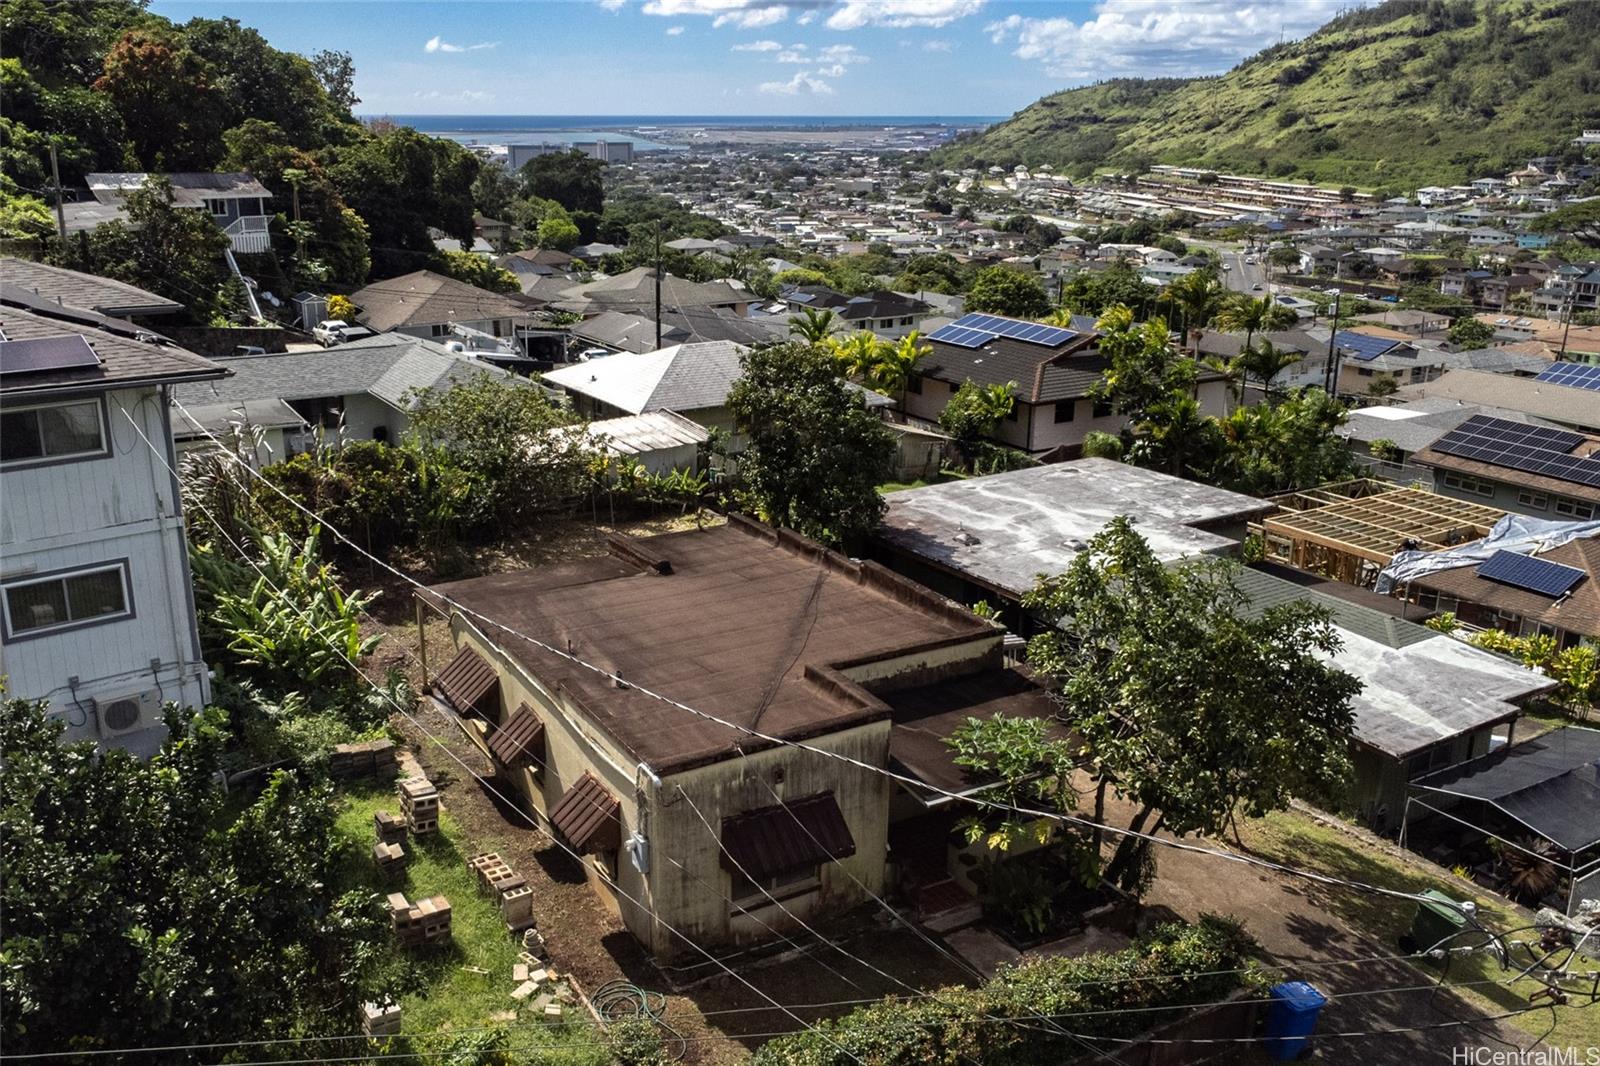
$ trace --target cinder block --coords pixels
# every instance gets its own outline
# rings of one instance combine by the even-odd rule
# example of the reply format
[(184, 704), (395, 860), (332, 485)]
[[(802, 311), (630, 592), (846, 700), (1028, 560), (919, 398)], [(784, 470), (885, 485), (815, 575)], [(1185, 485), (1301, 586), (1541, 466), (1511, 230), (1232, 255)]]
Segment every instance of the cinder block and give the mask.
[(563, 1014), (563, 1007), (557, 1003), (546, 1004), (543, 1010), (544, 1017), (552, 1018), (560, 1018)]
[(367, 1002), (362, 1005), (363, 1030), (367, 1036), (374, 1037), (398, 1035), (401, 1030), (402, 1015), (401, 1008), (397, 1003), (391, 1002), (381, 1003)]
[(524, 982), (515, 988), (511, 994), (513, 999), (522, 1000), (526, 1000), (535, 993), (537, 987), (535, 983), (530, 980)]
[(403, 843), (407, 834), (407, 826), (405, 818), (386, 810), (381, 810), (374, 813), (374, 825), (377, 838), (384, 843)]
[(519, 984), (528, 980), (529, 968), (528, 963), (518, 963), (513, 965), (513, 981)]
[(500, 904), (503, 918), (509, 923), (518, 923), (531, 917), (533, 893), (531, 887), (523, 885), (503, 892), (500, 896)]

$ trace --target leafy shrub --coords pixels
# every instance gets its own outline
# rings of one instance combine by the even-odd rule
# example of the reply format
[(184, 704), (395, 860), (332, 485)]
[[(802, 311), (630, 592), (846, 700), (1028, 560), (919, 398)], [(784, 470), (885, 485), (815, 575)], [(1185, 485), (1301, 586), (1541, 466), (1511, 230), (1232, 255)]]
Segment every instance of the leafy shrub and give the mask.
[(1258, 983), (1256, 975), (1230, 972), (1243, 967), (1251, 942), (1236, 922), (1207, 914), (1196, 925), (1164, 924), (1126, 950), (1068, 958), (1031, 959), (1004, 971), (977, 989), (949, 985), (924, 999), (909, 1001), (892, 997), (801, 1033), (780, 1038), (763, 1046), (754, 1059), (759, 1066), (841, 1066), (850, 1061), (884, 1063), (982, 1062), (987, 1066), (1052, 1066), (1081, 1056), (1083, 1047), (1072, 1038), (1037, 1025), (994, 1025), (995, 1018), (1023, 1021), (1042, 1015), (1127, 1010), (1074, 1017), (1072, 1029), (1092, 1036), (1132, 1037), (1180, 1015), (1184, 1005), (1219, 1001), (1247, 982)]
[(1455, 631), (1459, 624), (1456, 613), (1447, 611), (1425, 620), (1424, 625), (1439, 632), (1448, 634)]

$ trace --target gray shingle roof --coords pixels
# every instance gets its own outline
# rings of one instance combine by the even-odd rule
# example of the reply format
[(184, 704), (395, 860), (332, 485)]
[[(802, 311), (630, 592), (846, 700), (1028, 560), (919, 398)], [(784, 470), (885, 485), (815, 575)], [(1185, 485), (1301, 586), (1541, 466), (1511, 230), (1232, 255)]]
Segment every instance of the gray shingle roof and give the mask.
[(527, 317), (529, 309), (509, 298), (427, 270), (371, 283), (351, 295), (351, 299), (361, 310), (358, 321), (377, 331), (386, 331), (404, 327)]
[(413, 390), (432, 389), (481, 374), (504, 378), (506, 372), (483, 363), (472, 361), (431, 341), (400, 334), (382, 334), (321, 351), (227, 358), (218, 361), (233, 371), (233, 376), (224, 381), (179, 387), (176, 391), (178, 401), (190, 409), (268, 399), (293, 400), (366, 393), (404, 411), (410, 406), (406, 395)]
[[(172, 186), (175, 206), (202, 207), (206, 198), (220, 197), (271, 198), (271, 191), (246, 172), (175, 172), (165, 175)], [(117, 204), (131, 191), (143, 187), (151, 175), (143, 172), (118, 172), (114, 173), (91, 173), (86, 176), (86, 183), (97, 200), (104, 204)]]
[(148, 291), (120, 281), (42, 263), (10, 257), (0, 257), (0, 281), (27, 289), (48, 300), (113, 316), (166, 314), (181, 310), (183, 305)]
[(101, 390), (135, 382), (171, 383), (220, 377), (227, 372), (223, 365), (171, 344), (143, 341), (126, 335), (22, 309), (8, 304), (0, 306), (0, 331), (7, 340), (29, 340), (76, 334), (85, 338), (102, 362), (96, 367), (48, 372), (9, 374), (0, 379), (0, 393), (11, 396), (79, 390)]

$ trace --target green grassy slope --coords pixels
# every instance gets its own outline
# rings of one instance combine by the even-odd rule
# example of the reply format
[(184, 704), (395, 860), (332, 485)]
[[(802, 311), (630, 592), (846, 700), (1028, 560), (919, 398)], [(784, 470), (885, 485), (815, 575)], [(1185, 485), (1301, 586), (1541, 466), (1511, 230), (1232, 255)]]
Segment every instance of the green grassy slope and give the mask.
[(1111, 81), (1048, 96), (987, 131), (957, 141), (934, 154), (939, 166), (1052, 165), (1078, 175), (1157, 162), (1371, 187), (1411, 188), (1431, 183), (1452, 183), (1521, 165), (1530, 155), (1561, 154), (1581, 128), (1600, 126), (1600, 3), (1587, 0), (1391, 0), (1383, 5), (1340, 16), (1307, 38), (1268, 49), (1218, 78)]

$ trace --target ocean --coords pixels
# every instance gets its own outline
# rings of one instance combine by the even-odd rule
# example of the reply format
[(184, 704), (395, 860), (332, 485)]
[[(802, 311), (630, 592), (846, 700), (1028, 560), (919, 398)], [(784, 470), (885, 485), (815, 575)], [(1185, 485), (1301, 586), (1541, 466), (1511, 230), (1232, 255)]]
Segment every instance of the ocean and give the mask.
[(390, 115), (382, 116), (424, 132), (466, 143), (496, 144), (580, 141), (601, 138), (617, 141), (631, 141), (638, 151), (673, 147), (648, 139), (652, 128), (768, 128), (779, 129), (903, 127), (982, 127), (1002, 120), (1003, 116), (898, 116), (876, 115), (853, 116), (601, 115)]

